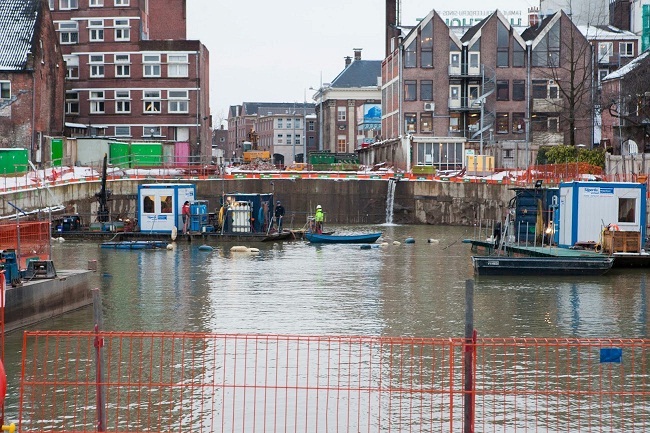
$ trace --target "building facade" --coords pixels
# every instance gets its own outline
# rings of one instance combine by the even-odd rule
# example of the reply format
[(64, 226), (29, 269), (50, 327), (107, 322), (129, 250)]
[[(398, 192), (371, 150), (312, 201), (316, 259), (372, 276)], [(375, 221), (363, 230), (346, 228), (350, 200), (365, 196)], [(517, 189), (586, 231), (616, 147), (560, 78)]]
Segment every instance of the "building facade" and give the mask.
[[(591, 49), (586, 39), (563, 12), (558, 12), (519, 33), (499, 10), (495, 12), (459, 36), (449, 28), (434, 10), (398, 42), (398, 48), (385, 59), (382, 65), (382, 140), (361, 151), (365, 164), (387, 160), (405, 171), (415, 166), (432, 166), (439, 170), (459, 170), (466, 166), (466, 155), (477, 154), (493, 156), (497, 167), (510, 168), (525, 167), (534, 162), (537, 148), (543, 145), (591, 143), (592, 117), (586, 113), (591, 105)], [(573, 103), (568, 105), (569, 94)]]
[(318, 145), (318, 150), (334, 153), (352, 153), (356, 150), (380, 139), (381, 133), (381, 92), (380, 88), (381, 78), (381, 61), (371, 60), (362, 60), (361, 55), (362, 49), (354, 49), (354, 57), (345, 57), (345, 67), (331, 83), (322, 85), (313, 96), (316, 106), (316, 113), (318, 121), (319, 134), (322, 138)]
[(650, 78), (650, 51), (646, 51), (626, 65), (603, 78), (601, 86), (602, 100), (602, 140), (613, 153), (625, 155), (650, 152), (650, 94), (647, 83)]
[[(174, 155), (167, 155), (177, 163), (208, 162), (211, 154), (211, 116), (209, 106), (209, 53), (200, 41), (185, 40), (184, 0), (173, 0), (166, 3), (134, 0), (48, 0), (66, 64), (66, 89), (65, 104), (66, 122), (70, 132), (88, 136), (107, 136), (126, 141), (154, 141), (174, 144)], [(169, 23), (171, 11), (178, 15), (172, 27)]]
[(238, 160), (243, 156), (243, 152), (254, 146), (253, 150), (268, 151), (272, 158), (272, 162), (277, 166), (282, 167), (307, 161), (304, 154), (316, 150), (317, 137), (316, 122), (314, 104), (308, 103), (280, 103), (246, 102), (239, 106), (231, 106), (229, 111), (228, 128), (228, 149), (232, 158)]
[(0, 3), (0, 38), (2, 45), (0, 52), (0, 148), (27, 148), (30, 152), (30, 161), (46, 163), (50, 161), (49, 137), (59, 137), (63, 135), (64, 124), (63, 105), (65, 89), (65, 69), (61, 52), (48, 7), (47, 2), (39, 0), (7, 0)]

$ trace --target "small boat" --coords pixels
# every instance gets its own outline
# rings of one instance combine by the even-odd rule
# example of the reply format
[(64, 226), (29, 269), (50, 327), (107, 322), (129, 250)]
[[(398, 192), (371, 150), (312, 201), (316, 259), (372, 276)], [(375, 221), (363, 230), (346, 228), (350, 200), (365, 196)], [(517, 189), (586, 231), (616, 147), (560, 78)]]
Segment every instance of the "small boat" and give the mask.
[(115, 242), (105, 242), (101, 244), (101, 248), (124, 249), (166, 249), (169, 242), (163, 241), (117, 241)]
[(381, 236), (382, 232), (353, 235), (337, 235), (319, 234), (307, 232), (305, 234), (305, 238), (312, 243), (373, 243)]
[(595, 276), (602, 275), (609, 271), (612, 267), (614, 259), (610, 257), (516, 257), (494, 256), (471, 256), (476, 275), (512, 275), (531, 276), (535, 275), (542, 276)]

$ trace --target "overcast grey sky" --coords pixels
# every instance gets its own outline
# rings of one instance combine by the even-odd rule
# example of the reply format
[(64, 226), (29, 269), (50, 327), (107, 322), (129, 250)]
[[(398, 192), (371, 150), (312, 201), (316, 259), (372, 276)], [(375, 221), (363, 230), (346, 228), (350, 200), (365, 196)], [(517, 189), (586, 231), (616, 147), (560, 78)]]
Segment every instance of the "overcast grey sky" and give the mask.
[[(217, 127), (220, 119), (227, 119), (227, 107), (250, 101), (280, 102), (313, 102), (310, 87), (318, 88), (321, 81), (330, 83), (343, 68), (345, 56), (353, 56), (353, 48), (362, 48), (362, 58), (368, 60), (381, 60), (384, 56), (384, 0), (333, 0), (314, 2), (302, 0), (284, 0), (272, 2), (267, 0), (189, 0), (187, 4), (188, 22), (188, 39), (200, 39), (210, 52), (210, 94), (213, 125)], [(539, 0), (461, 0), (454, 2), (447, 0), (402, 0), (402, 25), (414, 25), (417, 18), (426, 16), (431, 10), (463, 10), (526, 9), (531, 5), (539, 5)]]

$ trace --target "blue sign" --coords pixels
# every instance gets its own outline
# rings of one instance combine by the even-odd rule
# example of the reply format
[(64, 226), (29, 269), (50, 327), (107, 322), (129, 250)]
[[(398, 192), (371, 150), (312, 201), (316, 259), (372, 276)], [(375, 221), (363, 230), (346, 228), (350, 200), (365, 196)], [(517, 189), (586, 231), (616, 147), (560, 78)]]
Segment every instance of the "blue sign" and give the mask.
[(364, 117), (363, 124), (380, 124), (382, 115), (381, 104), (364, 104), (364, 112), (363, 119)]

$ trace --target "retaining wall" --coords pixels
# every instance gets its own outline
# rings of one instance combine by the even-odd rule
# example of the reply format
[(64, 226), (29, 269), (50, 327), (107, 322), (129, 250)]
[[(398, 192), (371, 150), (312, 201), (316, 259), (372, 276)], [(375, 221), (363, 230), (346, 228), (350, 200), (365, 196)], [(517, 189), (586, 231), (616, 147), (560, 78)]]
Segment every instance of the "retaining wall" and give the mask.
[[(197, 199), (208, 200), (209, 211), (213, 213), (220, 205), (222, 193), (274, 193), (275, 197), (283, 202), (288, 217), (293, 219), (292, 227), (302, 226), (308, 215), (313, 213), (317, 204), (323, 205), (327, 222), (336, 224), (383, 223), (386, 217), (387, 180), (350, 179), (315, 179), (284, 178), (280, 179), (209, 179), (189, 180), (197, 185)], [(494, 219), (501, 215), (514, 193), (509, 185), (465, 182), (448, 182), (401, 180), (396, 185), (394, 205), (394, 223), (419, 224), (472, 225), (480, 219)], [(97, 215), (97, 201), (95, 194), (101, 189), (99, 180), (52, 186), (48, 189), (31, 189), (7, 192), (0, 195), (0, 215), (12, 215), (16, 212), (9, 202), (25, 210), (41, 209), (48, 206), (65, 205), (68, 212), (76, 212), (82, 215)], [(107, 182), (107, 187), (113, 192), (109, 207), (113, 218), (135, 216), (138, 184), (155, 182), (145, 179), (122, 179)], [(188, 180), (170, 181), (166, 183), (184, 182)]]

